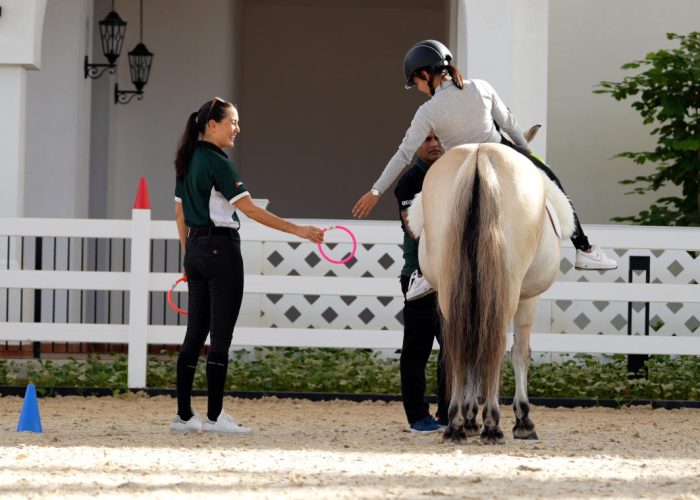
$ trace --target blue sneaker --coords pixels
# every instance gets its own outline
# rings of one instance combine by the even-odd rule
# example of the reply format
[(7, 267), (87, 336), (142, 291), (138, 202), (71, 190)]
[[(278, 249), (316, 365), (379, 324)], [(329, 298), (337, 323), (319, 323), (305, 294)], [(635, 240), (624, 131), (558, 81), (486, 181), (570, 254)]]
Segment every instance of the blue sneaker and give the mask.
[(410, 425), (409, 432), (425, 434), (438, 432), (442, 430), (441, 426), (437, 423), (432, 415), (428, 415), (423, 418), (417, 421)]

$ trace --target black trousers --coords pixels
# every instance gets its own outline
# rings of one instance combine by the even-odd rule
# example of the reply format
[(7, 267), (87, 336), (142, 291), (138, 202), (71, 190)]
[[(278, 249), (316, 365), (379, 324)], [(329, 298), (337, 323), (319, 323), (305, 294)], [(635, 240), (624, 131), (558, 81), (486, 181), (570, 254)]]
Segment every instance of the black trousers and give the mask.
[(192, 228), (187, 240), (184, 266), (188, 281), (188, 322), (185, 337), (179, 354), (177, 380), (178, 414), (183, 418), (189, 415), (191, 391), (198, 357), (208, 335), (210, 335), (210, 346), (207, 362), (207, 378), (209, 403), (208, 414), (210, 419), (216, 419), (221, 409), (228, 362), (228, 352), (243, 297), (243, 265), (240, 248), (240, 238), (236, 230), (228, 228)]
[[(403, 311), (404, 319), (404, 333), (400, 361), (402, 401), (409, 425), (429, 415), (429, 406), (425, 399), (426, 384), (425, 369), (432, 350), (434, 338), (438, 341), (440, 348), (437, 371), (438, 417), (442, 422), (446, 422), (449, 403), (446, 393), (445, 374), (442, 347), (442, 337), (435, 293), (417, 300), (405, 302)], [(409, 276), (400, 275), (401, 285), (404, 296), (408, 287)]]
[[(554, 182), (559, 187), (563, 193), (566, 193), (560, 181), (551, 169), (539, 159), (511, 143), (502, 136), (502, 143), (511, 147), (528, 158), (532, 163), (546, 174), (548, 178)], [(579, 250), (587, 250), (591, 248), (590, 242), (585, 234), (581, 225), (575, 209), (570, 199), (569, 200), (572, 204), (575, 227), (574, 232), (571, 237), (571, 240), (574, 247)]]

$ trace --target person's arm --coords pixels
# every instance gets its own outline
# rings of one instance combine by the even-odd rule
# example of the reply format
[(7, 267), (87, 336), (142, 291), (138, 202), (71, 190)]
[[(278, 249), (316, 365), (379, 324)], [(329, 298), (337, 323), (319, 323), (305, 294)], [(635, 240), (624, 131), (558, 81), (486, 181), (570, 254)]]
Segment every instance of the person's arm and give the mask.
[(502, 130), (507, 133), (510, 138), (514, 141), (515, 145), (529, 152), (529, 146), (515, 117), (510, 111), (500, 98), (494, 89), (486, 82), (480, 81), (492, 102), (492, 117)]
[(175, 217), (181, 249), (184, 256), (186, 247), (186, 243), (187, 233), (188, 229), (185, 223), (185, 219), (181, 201), (175, 201)]
[(256, 221), (273, 229), (292, 234), (304, 239), (308, 239), (314, 243), (323, 243), (323, 230), (314, 226), (299, 226), (289, 221), (287, 221), (260, 207), (254, 204), (250, 196), (245, 196), (235, 201), (235, 207), (240, 210), (247, 216)]
[(355, 204), (352, 211), (353, 216), (357, 218), (365, 218), (370, 214), (380, 197), (392, 184), (410, 162), (416, 151), (434, 127), (427, 116), (425, 105), (423, 105), (417, 111), (397, 151), (387, 164), (378, 180), (374, 183), (373, 188), (362, 196)]

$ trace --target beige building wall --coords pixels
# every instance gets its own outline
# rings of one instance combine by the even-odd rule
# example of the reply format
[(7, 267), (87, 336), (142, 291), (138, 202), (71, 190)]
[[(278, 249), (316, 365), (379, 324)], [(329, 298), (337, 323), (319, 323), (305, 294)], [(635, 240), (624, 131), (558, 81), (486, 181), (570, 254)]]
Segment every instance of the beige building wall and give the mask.
[[(231, 154), (254, 197), (271, 199), (270, 210), (287, 217), (351, 218), (352, 203), (369, 188), (398, 145), (421, 99), (418, 93), (403, 91), (401, 57), (409, 45), (421, 38), (446, 36), (447, 13), (445, 0), (237, 0), (149, 0), (144, 3), (144, 43), (156, 55), (143, 100), (124, 105), (112, 105), (114, 80), (124, 89), (131, 88), (126, 55), (138, 41), (138, 2), (117, 2), (117, 11), (129, 24), (117, 75), (94, 83), (93, 115), (92, 214), (112, 218), (128, 218), (140, 175), (148, 178), (154, 219), (173, 217), (174, 174), (172, 165), (177, 141), (189, 113), (216, 94), (240, 106), (242, 132)], [(375, 213), (377, 218), (396, 219), (396, 210), (391, 195), (382, 199)], [(104, 4), (95, 17), (95, 23), (104, 15)]]
[[(89, 50), (91, 62), (103, 61), (96, 37), (97, 24), (112, 4), (107, 0), (71, 2), (68, 18), (63, 9), (47, 8), (44, 43), (49, 45), (42, 70), (28, 76), (27, 135), (26, 191), (40, 201), (26, 202), (27, 216), (85, 216), (89, 178), (89, 217), (128, 218), (140, 175), (148, 176), (155, 219), (172, 218), (173, 160), (176, 144), (188, 114), (216, 94), (240, 104), (243, 130), (232, 156), (255, 197), (271, 199), (270, 208), (283, 216), (349, 218), (351, 205), (373, 182), (398, 145), (422, 96), (402, 89), (401, 56), (413, 41), (431, 36), (449, 41), (448, 26), (460, 24), (447, 17), (457, 4), (472, 11), (472, 22), (478, 24), (478, 1), (427, 0), (148, 0), (144, 2), (144, 42), (156, 57), (143, 100), (120, 106), (112, 103), (114, 83), (131, 88), (126, 54), (138, 41), (138, 2), (116, 2), (117, 10), (129, 24), (117, 75), (106, 75), (96, 82), (82, 79), (82, 59)], [(547, 133), (547, 155), (586, 224), (607, 223), (612, 216), (636, 213), (656, 197), (623, 196), (628, 189), (617, 181), (651, 171), (612, 157), (616, 152), (652, 148), (655, 142), (630, 104), (592, 93), (598, 81), (624, 78), (619, 66), (658, 48), (672, 46), (663, 35), (669, 31), (686, 33), (700, 26), (700, 3), (696, 0), (557, 0), (549, 2)], [(373, 217), (396, 219), (392, 195), (383, 196)], [(507, 97), (526, 126), (531, 120), (515, 96)], [(475, 76), (498, 82), (486, 60)], [(469, 73), (478, 61), (455, 50)], [(92, 24), (85, 15), (94, 9)], [(507, 82), (497, 84), (508, 94)], [(523, 51), (530, 39), (520, 39)], [(532, 144), (536, 151), (544, 141)]]
[[(349, 219), (354, 202), (370, 188), (398, 146), (417, 108), (425, 99), (417, 92), (403, 89), (402, 61), (404, 53), (416, 41), (427, 38), (447, 39), (447, 3), (442, 0), (252, 0), (245, 2), (243, 13), (243, 88), (239, 96), (242, 130), (238, 143), (240, 158), (239, 170), (254, 196), (270, 199), (270, 210), (285, 216)], [(397, 212), (393, 190), (389, 190), (376, 207), (372, 218), (397, 219)]]
[(646, 53), (675, 45), (664, 38), (667, 31), (683, 34), (700, 28), (700, 2), (696, 0), (555, 0), (550, 2), (549, 43), (549, 90), (547, 144), (547, 159), (557, 173), (580, 215), (583, 224), (607, 224), (612, 216), (636, 214), (658, 198), (678, 190), (666, 189), (649, 196), (624, 195), (631, 187), (618, 184), (620, 180), (650, 173), (653, 167), (635, 165), (627, 159), (610, 159), (617, 153), (624, 151), (639, 151), (653, 149), (656, 142), (650, 134), (653, 127), (643, 125), (640, 115), (630, 107), (633, 100), (617, 102), (608, 95), (593, 94), (596, 85), (602, 80), (620, 81), (627, 75), (637, 74), (618, 69), (624, 63), (643, 58)]
[[(101, 99), (106, 100), (108, 159), (106, 178), (106, 216), (110, 218), (130, 218), (138, 181), (143, 174), (148, 180), (154, 219), (170, 219), (174, 217), (174, 170), (173, 163), (177, 142), (189, 115), (203, 103), (216, 95), (232, 99), (236, 92), (235, 84), (236, 68), (234, 61), (235, 44), (236, 2), (228, 0), (147, 0), (144, 4), (143, 42), (154, 55), (150, 78), (142, 101), (134, 100), (127, 105), (113, 104), (113, 89), (115, 80), (123, 90), (133, 89), (130, 79), (127, 54), (139, 41), (139, 2), (116, 2), (117, 11), (128, 23), (122, 56), (119, 61), (117, 75), (112, 76), (106, 94)], [(103, 169), (103, 163), (92, 164), (93, 169)]]

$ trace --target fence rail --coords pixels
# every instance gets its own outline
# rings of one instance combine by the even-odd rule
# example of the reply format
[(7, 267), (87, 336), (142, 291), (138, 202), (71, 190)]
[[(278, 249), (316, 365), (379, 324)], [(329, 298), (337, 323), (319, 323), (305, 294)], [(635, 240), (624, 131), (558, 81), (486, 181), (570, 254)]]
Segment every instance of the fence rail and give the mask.
[[(0, 261), (7, 260), (6, 270), (0, 270), (0, 289), (20, 289), (21, 296), (26, 298), (22, 307), (30, 307), (35, 290), (81, 290), (122, 293), (128, 318), (123, 324), (101, 324), (10, 321), (0, 322), (0, 341), (30, 341), (128, 343), (129, 388), (146, 387), (146, 353), (148, 344), (179, 344), (183, 338), (184, 326), (176, 324), (154, 325), (148, 318), (152, 293), (164, 293), (180, 275), (176, 272), (156, 272), (153, 257), (153, 245), (160, 240), (177, 240), (175, 222), (150, 221), (150, 210), (134, 209), (131, 220), (85, 220), (0, 218), (0, 236), (8, 236), (7, 246), (0, 245)], [(82, 265), (73, 270), (27, 270), (19, 261), (24, 253), (9, 241), (12, 237), (97, 238), (129, 240), (120, 254), (123, 264), (117, 271), (85, 270)], [(249, 266), (247, 262), (244, 290), (246, 296), (297, 294), (311, 297), (330, 296), (375, 297), (391, 300), (400, 298), (401, 293), (395, 277), (365, 277), (277, 275), (264, 275), (261, 264)], [(349, 348), (397, 348), (401, 346), (402, 330), (396, 329), (291, 328), (270, 326), (241, 326), (236, 328), (233, 342), (238, 346), (340, 347)], [(669, 336), (565, 334), (539, 331), (532, 336), (532, 351), (640, 354), (683, 354), (700, 355), (700, 335)], [(542, 300), (599, 301), (700, 304), (700, 288), (699, 284), (580, 282), (558, 281), (542, 296)], [(629, 248), (697, 251), (700, 247), (700, 230), (684, 228), (654, 228), (607, 226), (587, 226), (590, 236), (606, 248)], [(362, 246), (399, 245), (402, 239), (400, 228), (394, 223), (348, 221)], [(293, 236), (271, 230), (252, 222), (246, 222), (242, 234), (243, 242), (256, 245), (273, 242), (295, 244), (300, 241)], [(328, 243), (342, 243), (345, 235), (329, 232), (327, 238)], [(169, 258), (166, 245), (165, 269), (169, 260), (175, 259), (175, 269), (179, 267), (179, 252), (171, 252)], [(298, 220), (305, 224), (327, 225), (330, 221), (314, 220)], [(570, 250), (572, 245), (567, 241), (562, 245)], [(263, 259), (253, 251), (254, 258)]]

